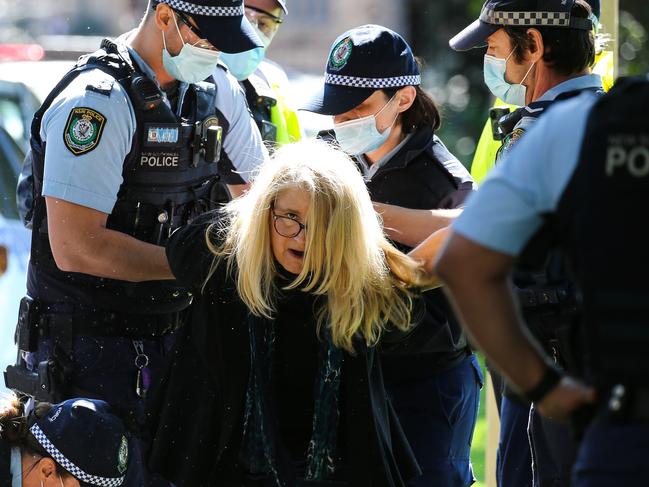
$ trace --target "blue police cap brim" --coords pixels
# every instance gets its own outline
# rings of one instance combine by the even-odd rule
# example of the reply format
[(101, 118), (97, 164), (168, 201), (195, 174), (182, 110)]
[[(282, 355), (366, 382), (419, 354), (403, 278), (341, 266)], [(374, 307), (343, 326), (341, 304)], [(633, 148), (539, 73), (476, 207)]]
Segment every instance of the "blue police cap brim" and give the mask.
[(362, 103), (373, 94), (376, 90), (372, 88), (366, 88), (350, 87), (325, 83), (323, 87), (312, 99), (299, 109), (302, 110), (320, 114), (333, 116), (342, 114), (356, 107)]
[(501, 28), (501, 26), (486, 23), (478, 19), (473, 22), (450, 40), (449, 44), (451, 48), (457, 51), (464, 51), (479, 47), (485, 47), (487, 44), (486, 39), (492, 34)]
[(248, 51), (260, 47), (265, 47), (255, 32), (252, 26), (245, 16), (216, 16), (194, 15), (192, 17), (196, 22), (199, 29), (206, 36), (208, 41), (217, 49), (226, 53), (236, 53)]

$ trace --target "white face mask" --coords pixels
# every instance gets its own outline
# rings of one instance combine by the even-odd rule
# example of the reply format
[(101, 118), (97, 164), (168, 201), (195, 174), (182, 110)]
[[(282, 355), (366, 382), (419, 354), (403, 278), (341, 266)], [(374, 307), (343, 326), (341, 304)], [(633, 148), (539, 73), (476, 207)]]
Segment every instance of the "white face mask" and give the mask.
[(265, 52), (271, 40), (253, 24), (253, 27), (265, 46), (260, 47), (244, 52), (231, 54), (229, 53), (221, 53), (221, 59), (227, 66), (232, 75), (240, 81), (245, 80), (255, 71), (265, 56)]
[(167, 49), (164, 32), (162, 32), (164, 48), (162, 53), (162, 57), (164, 68), (171, 76), (177, 80), (189, 83), (194, 83), (205, 80), (212, 74), (216, 66), (220, 54), (219, 52), (197, 47), (184, 42), (174, 14), (173, 17), (177, 32), (183, 44), (181, 51), (175, 56), (171, 56)]
[(526, 97), (527, 87), (522, 84), (526, 79), (535, 63), (532, 63), (530, 67), (520, 83), (513, 84), (509, 83), (505, 80), (506, 63), (515, 51), (514, 50), (504, 59), (489, 55), (484, 55), (484, 79), (485, 83), (493, 95), (509, 104), (520, 106), (526, 105)]
[(351, 155), (357, 155), (369, 153), (381, 147), (389, 137), (392, 128), (398, 116), (398, 112), (391, 125), (386, 129), (382, 133), (378, 131), (376, 124), (376, 118), (390, 103), (395, 98), (396, 94), (375, 114), (363, 117), (334, 125), (334, 130), (336, 135), (336, 139), (343, 151)]

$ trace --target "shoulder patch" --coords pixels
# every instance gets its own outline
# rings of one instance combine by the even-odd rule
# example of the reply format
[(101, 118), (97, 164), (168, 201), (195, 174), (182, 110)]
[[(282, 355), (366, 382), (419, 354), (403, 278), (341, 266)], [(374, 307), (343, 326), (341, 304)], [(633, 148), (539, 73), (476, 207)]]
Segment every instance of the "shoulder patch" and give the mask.
[(106, 120), (105, 116), (98, 112), (89, 108), (80, 107), (72, 109), (63, 134), (66, 147), (76, 156), (90, 152), (99, 144), (103, 131)]
[(498, 149), (496, 157), (496, 161), (500, 161), (513, 147), (518, 141), (525, 133), (525, 129), (521, 128), (517, 128), (506, 136), (500, 148)]

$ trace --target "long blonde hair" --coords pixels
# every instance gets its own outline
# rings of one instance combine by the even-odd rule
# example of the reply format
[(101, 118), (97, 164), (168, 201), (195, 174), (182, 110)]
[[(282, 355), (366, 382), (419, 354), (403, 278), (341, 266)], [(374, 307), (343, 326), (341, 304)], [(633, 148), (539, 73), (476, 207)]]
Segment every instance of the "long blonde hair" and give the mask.
[[(384, 235), (379, 217), (374, 210), (362, 177), (352, 161), (342, 152), (321, 141), (304, 141), (283, 147), (276, 152), (273, 159), (263, 164), (249, 191), (226, 206), (228, 226), (221, 228), (213, 225), (207, 233), (209, 249), (218, 257), (227, 257), (229, 271), (236, 271), (236, 283), (239, 296), (253, 314), (271, 319), (275, 311), (277, 269), (271, 246), (271, 210), (278, 195), (288, 188), (301, 188), (311, 197), (308, 212), (303, 271), (285, 288), (296, 289), (327, 297), (327, 305), (318, 311), (317, 321), (319, 329), (324, 322), (329, 326), (333, 343), (338, 347), (353, 353), (353, 339), (358, 333), (368, 345), (376, 344), (388, 323), (401, 330), (407, 330), (411, 323), (410, 311), (412, 302), (408, 287), (419, 283), (421, 278), (418, 264), (392, 246)], [(226, 232), (220, 240), (224, 245), (216, 246), (210, 234), (215, 231)]]

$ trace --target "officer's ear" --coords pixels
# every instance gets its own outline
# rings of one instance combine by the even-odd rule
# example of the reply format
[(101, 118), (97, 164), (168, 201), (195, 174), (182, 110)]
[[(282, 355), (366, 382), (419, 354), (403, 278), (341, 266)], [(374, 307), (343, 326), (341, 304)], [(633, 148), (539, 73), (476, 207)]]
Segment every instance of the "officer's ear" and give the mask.
[(49, 457), (46, 457), (39, 460), (36, 469), (36, 474), (38, 479), (44, 483), (50, 478), (57, 475), (57, 465), (53, 459)]
[(529, 40), (529, 52), (526, 61), (530, 62), (537, 62), (543, 58), (544, 53), (545, 49), (541, 32), (537, 29), (531, 28), (527, 30), (526, 34)]
[(396, 94), (398, 107), (398, 113), (402, 113), (406, 111), (411, 107), (415, 100), (417, 95), (415, 86), (407, 86), (400, 89)]
[(159, 3), (156, 7), (154, 14), (154, 19), (157, 27), (161, 30), (166, 30), (171, 22), (173, 22), (174, 11), (170, 6), (165, 3)]

